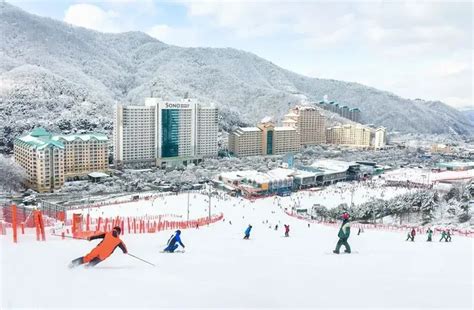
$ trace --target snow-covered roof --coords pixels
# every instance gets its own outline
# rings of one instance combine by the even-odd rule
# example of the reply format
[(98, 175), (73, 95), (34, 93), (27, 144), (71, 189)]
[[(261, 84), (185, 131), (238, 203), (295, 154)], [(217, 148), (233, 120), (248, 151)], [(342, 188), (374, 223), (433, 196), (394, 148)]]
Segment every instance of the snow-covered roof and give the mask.
[(74, 135), (76, 134), (70, 135), (56, 135), (52, 137), (52, 140), (58, 141), (62, 139), (69, 142), (76, 140), (88, 141), (94, 139), (100, 141), (108, 141), (108, 137), (104, 134), (100, 133), (90, 133), (88, 134), (82, 134)]
[(316, 175), (316, 173), (302, 170), (296, 170), (294, 173), (294, 177), (296, 178), (300, 178), (315, 177)]
[(239, 129), (245, 132), (251, 132), (260, 131), (262, 130), (256, 127), (240, 127)]
[(292, 127), (288, 127), (284, 126), (286, 127), (274, 127), (274, 130), (277, 131), (295, 131), (296, 129)]
[(268, 176), (267, 174), (263, 174), (263, 173), (258, 172), (255, 174), (247, 177), (248, 180), (253, 181), (259, 184), (269, 183), (271, 180)]
[(273, 169), (267, 172), (267, 175), (271, 177), (273, 179), (284, 179), (291, 178), (295, 172), (295, 171), (291, 169), (281, 168), (275, 168), (277, 169)]
[(326, 174), (327, 173), (331, 173), (344, 172), (348, 170), (351, 165), (356, 165), (356, 163), (351, 162), (347, 162), (329, 159), (324, 159), (322, 160), (318, 160), (314, 162), (311, 166), (312, 167), (324, 170)]
[(294, 170), (290, 169), (281, 168), (277, 168), (266, 172), (268, 173), (259, 172), (255, 170), (250, 170), (227, 172), (221, 173), (220, 176), (225, 179), (232, 181), (241, 181), (242, 179), (246, 179), (252, 182), (255, 182), (259, 184), (291, 179), (294, 172)]
[(108, 141), (108, 137), (104, 134), (100, 133), (78, 134), (68, 135), (53, 135), (42, 128), (36, 128), (27, 135), (17, 138), (17, 140), (39, 149), (46, 148), (44, 147), (52, 146), (60, 148), (64, 148), (63, 140), (70, 142), (76, 140), (88, 141), (94, 139), (100, 141)]
[(16, 140), (27, 144), (37, 149), (42, 149), (51, 146), (57, 147), (63, 149), (64, 145), (59, 141), (52, 140), (50, 135), (45, 135), (33, 136), (29, 134), (18, 138)]
[(474, 167), (474, 162), (464, 162), (454, 161), (456, 162), (441, 163), (437, 164), (437, 166), (442, 167), (457, 167), (455, 168), (462, 167)]
[(283, 120), (283, 123), (297, 123), (297, 121), (292, 119), (287, 119)]
[(291, 110), (290, 111), (288, 114), (284, 115), (286, 117), (297, 117), (298, 115)]
[(109, 175), (105, 173), (99, 172), (92, 172), (87, 175), (93, 178), (98, 178), (109, 177)]
[(232, 181), (238, 181), (243, 179), (256, 173), (258, 172), (254, 170), (244, 170), (242, 171), (238, 171), (224, 172), (220, 174), (221, 177)]
[(267, 116), (263, 118), (262, 119), (260, 122), (261, 123), (265, 123), (272, 122), (273, 119), (271, 118), (273, 117)]

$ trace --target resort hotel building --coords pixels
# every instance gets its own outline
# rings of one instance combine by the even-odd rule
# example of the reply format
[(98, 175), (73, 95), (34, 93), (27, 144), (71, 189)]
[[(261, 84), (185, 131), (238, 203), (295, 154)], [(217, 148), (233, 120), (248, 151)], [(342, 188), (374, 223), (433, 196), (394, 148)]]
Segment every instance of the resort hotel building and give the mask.
[(191, 99), (184, 99), (180, 101), (167, 101), (157, 98), (146, 98), (144, 106), (125, 106), (119, 103), (116, 107), (114, 118), (114, 133), (113, 137), (114, 153), (114, 162), (117, 167), (148, 167), (157, 166), (162, 168), (199, 161), (206, 157), (217, 157), (218, 109), (212, 105), (203, 104)]
[(36, 128), (28, 134), (14, 140), (14, 155), (15, 161), (26, 171), (26, 186), (40, 192), (51, 192), (62, 187), (65, 181), (77, 177), (85, 176), (93, 172), (106, 172), (108, 169), (108, 149), (109, 141), (106, 135), (98, 133), (71, 135), (53, 135), (42, 128)]

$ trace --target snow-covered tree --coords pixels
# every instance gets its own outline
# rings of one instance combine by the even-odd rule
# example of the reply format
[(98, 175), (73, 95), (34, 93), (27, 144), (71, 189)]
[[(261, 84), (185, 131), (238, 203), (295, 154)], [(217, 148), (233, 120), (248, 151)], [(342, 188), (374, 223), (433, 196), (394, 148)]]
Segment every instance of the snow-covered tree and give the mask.
[(23, 168), (18, 165), (13, 159), (12, 157), (7, 157), (3, 155), (0, 155), (0, 192), (6, 193), (7, 192), (17, 192), (25, 188), (23, 185), (26, 178), (26, 173)]

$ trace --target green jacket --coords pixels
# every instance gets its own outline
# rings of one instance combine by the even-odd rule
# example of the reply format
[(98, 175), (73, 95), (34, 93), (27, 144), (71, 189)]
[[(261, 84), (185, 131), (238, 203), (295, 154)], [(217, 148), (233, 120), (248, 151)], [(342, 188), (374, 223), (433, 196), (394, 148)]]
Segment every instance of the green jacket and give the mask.
[(349, 238), (350, 234), (350, 223), (348, 220), (344, 220), (342, 223), (338, 233), (338, 237), (341, 239), (347, 240)]
[(429, 237), (431, 237), (433, 232), (434, 231), (428, 230), (427, 232)]

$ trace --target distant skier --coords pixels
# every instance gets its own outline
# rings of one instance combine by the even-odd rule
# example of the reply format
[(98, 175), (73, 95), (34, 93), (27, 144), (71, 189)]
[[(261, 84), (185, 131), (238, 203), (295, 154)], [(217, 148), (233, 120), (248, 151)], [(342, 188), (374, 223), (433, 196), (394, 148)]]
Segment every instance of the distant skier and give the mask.
[(178, 247), (180, 244), (184, 249), (185, 247), (180, 238), (181, 232), (180, 230), (177, 230), (174, 235), (172, 235), (168, 241), (167, 246), (163, 251), (164, 252), (173, 253)]
[(413, 242), (414, 240), (414, 236), (415, 238), (416, 232), (414, 228), (411, 230), (412, 231), (408, 233), (406, 241), (410, 240), (411, 241)]
[(359, 227), (357, 236), (358, 234), (359, 236), (361, 232), (361, 228)]
[(332, 253), (339, 254), (340, 248), (343, 244), (345, 248), (345, 253), (351, 253), (351, 249), (350, 246), (347, 241), (350, 235), (350, 230), (349, 213), (345, 212), (341, 215), (341, 217), (343, 221), (339, 230), (338, 234), (339, 240), (337, 243), (336, 248)]
[(441, 234), (441, 239), (438, 241), (441, 242), (443, 240), (447, 241), (447, 235), (446, 231), (443, 230)]
[(278, 229), (278, 224), (276, 224), (275, 227), (275, 231), (279, 230)]
[(124, 254), (128, 253), (125, 245), (119, 237), (121, 233), (121, 228), (117, 226), (113, 228), (112, 232), (102, 233), (91, 236), (86, 239), (90, 241), (97, 239), (103, 239), (91, 252), (84, 256), (76, 259), (72, 261), (69, 265), (70, 268), (72, 268), (82, 264), (87, 264), (86, 267), (93, 267), (107, 258), (112, 254), (117, 247), (118, 247), (122, 250)]
[(428, 235), (427, 242), (432, 242), (432, 237), (433, 231), (429, 228), (428, 227), (427, 233)]
[(290, 226), (286, 224), (284, 225), (285, 231), (285, 237), (289, 237)]
[(244, 231), (245, 235), (243, 239), (244, 239), (248, 240), (250, 236), (250, 232), (251, 232), (252, 227), (249, 223), (249, 225), (245, 231), (245, 233)]
[(451, 242), (451, 234), (449, 230), (448, 230), (446, 234), (446, 242)]

